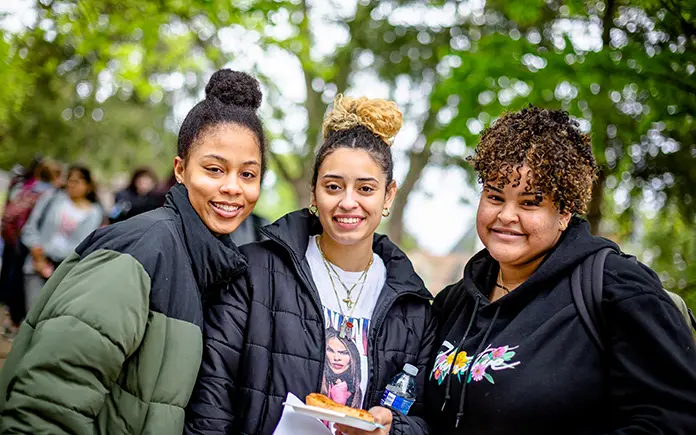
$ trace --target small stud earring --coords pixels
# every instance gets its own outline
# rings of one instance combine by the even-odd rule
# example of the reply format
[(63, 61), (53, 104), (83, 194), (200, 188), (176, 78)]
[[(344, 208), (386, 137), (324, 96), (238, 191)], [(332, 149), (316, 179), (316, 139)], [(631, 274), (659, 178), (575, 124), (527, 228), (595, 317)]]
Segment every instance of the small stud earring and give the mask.
[(317, 216), (318, 214), (318, 208), (317, 206), (312, 204), (308, 207), (310, 214)]
[(389, 208), (385, 208), (382, 212), (382, 216), (385, 217), (389, 217), (390, 215), (390, 210)]

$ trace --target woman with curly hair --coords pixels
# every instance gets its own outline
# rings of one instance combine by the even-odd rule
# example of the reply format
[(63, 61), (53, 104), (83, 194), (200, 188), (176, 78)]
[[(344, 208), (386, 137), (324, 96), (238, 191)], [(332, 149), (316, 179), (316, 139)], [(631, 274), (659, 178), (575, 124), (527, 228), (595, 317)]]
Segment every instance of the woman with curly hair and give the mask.
[(483, 134), (471, 161), (483, 186), (476, 221), (478, 234), (486, 248), (469, 260), (462, 279), (438, 294), (433, 307), (440, 326), (436, 343), (440, 346), (429, 369), (426, 396), (430, 433), (441, 435), (584, 434), (696, 434), (696, 353), (692, 336), (681, 315), (651, 270), (620, 255), (609, 254), (604, 266), (601, 308), (604, 320), (603, 352), (596, 346), (584, 326), (572, 296), (570, 277), (576, 266), (605, 247), (620, 251), (613, 242), (590, 234), (588, 222), (578, 216), (585, 213), (597, 167), (589, 139), (564, 112), (531, 107), (518, 112), (505, 114)]
[[(417, 381), (421, 394), (424, 390), (425, 370), (434, 346), (435, 327), (431, 317), (431, 296), (404, 253), (385, 236), (374, 233), (383, 217), (388, 216), (397, 189), (393, 176), (392, 140), (401, 127), (402, 115), (394, 102), (362, 98), (354, 99), (339, 95), (324, 122), (324, 141), (315, 159), (310, 208), (292, 212), (262, 230), (269, 240), (242, 246), (250, 268), (210, 302), (205, 341), (205, 356), (188, 413), (187, 434), (272, 434), (278, 423), (289, 391), (302, 399), (310, 393), (322, 393), (354, 407), (368, 409), (378, 404), (388, 383), (408, 362), (420, 369)], [(422, 409), (422, 396), (418, 396), (408, 416), (380, 408), (373, 412), (376, 420), (387, 428), (378, 433), (387, 434), (391, 428), (398, 434), (422, 433), (426, 423), (416, 416)]]

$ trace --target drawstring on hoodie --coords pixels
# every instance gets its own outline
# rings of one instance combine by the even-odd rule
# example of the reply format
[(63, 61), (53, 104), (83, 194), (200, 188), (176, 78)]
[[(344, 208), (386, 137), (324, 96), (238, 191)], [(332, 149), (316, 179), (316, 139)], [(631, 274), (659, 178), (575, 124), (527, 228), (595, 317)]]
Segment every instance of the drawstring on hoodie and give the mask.
[[(473, 312), (469, 323), (462, 338), (458, 344), (455, 352), (453, 361), (456, 361), (457, 356), (460, 352), (460, 348), (466, 339), (474, 323), (477, 316), (478, 310), (480, 303), (480, 297), (476, 296)], [(450, 398), (451, 383), (452, 377), (450, 372), (447, 377), (444, 401), (441, 410), (443, 412)], [(466, 310), (468, 302), (463, 309)]]
[(469, 378), (471, 370), (476, 359), (479, 354), (483, 349), (487, 342), (494, 325), (497, 320), (501, 307), (502, 306), (498, 305), (492, 320), (483, 338), (474, 354), (468, 367), (465, 373), (464, 379), (465, 379), (460, 397), (459, 409), (456, 415), (456, 420), (455, 427), (457, 429), (461, 418), (464, 414), (464, 411), (466, 395)]

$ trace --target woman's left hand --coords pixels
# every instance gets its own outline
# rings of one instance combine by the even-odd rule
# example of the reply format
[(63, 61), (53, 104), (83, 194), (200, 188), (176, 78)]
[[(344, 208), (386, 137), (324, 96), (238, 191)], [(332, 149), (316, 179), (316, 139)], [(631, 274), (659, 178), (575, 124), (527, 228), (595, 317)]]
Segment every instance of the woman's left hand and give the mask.
[(373, 415), (375, 422), (385, 427), (384, 429), (379, 429), (369, 432), (359, 429), (338, 424), (334, 425), (335, 435), (388, 435), (390, 431), (393, 416), (391, 411), (389, 409), (382, 407), (373, 407), (368, 411)]

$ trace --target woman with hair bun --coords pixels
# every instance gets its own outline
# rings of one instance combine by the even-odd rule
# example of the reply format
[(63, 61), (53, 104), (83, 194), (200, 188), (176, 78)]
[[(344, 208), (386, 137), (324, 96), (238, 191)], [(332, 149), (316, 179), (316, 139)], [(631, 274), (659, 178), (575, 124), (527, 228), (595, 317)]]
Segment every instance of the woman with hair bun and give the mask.
[(207, 320), (203, 363), (187, 416), (186, 434), (272, 434), (280, 418), (288, 392), (302, 398), (311, 393), (322, 393), (350, 406), (367, 409), (378, 405), (387, 384), (408, 362), (420, 369), (417, 379), (419, 395), (408, 417), (379, 407), (374, 419), (388, 428), (378, 433), (421, 433), (425, 424), (419, 417), (425, 369), (434, 344), (435, 327), (430, 314), (431, 296), (404, 253), (385, 236), (374, 233), (383, 217), (388, 217), (397, 188), (393, 176), (393, 161), (390, 144), (402, 125), (402, 115), (394, 102), (363, 98), (354, 99), (338, 95), (324, 122), (324, 142), (316, 155), (310, 208), (290, 213), (262, 230), (269, 240), (243, 246), (241, 250), (248, 258), (249, 268), (224, 291), (212, 296)]
[(174, 167), (177, 183), (167, 194), (165, 206), (93, 232), (59, 266), (48, 281), (22, 326), (0, 376), (0, 433), (33, 434), (180, 434), (184, 426), (184, 410), (195, 383), (203, 352), (203, 301), (216, 293), (223, 284), (244, 271), (247, 263), (229, 236), (251, 212), (259, 197), (265, 146), (264, 130), (256, 112), (262, 100), (258, 82), (247, 74), (224, 69), (213, 74), (206, 88), (206, 98), (190, 110), (180, 129)]

